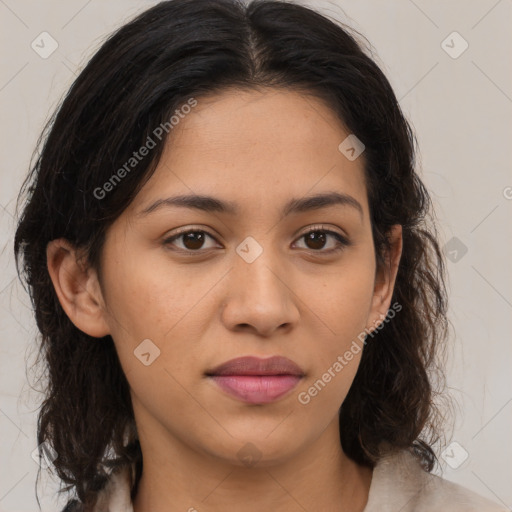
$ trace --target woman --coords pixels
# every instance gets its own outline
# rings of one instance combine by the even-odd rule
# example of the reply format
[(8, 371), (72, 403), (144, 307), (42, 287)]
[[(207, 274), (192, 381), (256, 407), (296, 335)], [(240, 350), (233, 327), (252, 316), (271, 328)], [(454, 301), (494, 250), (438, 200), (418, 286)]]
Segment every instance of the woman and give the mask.
[(155, 512), (168, 511), (268, 510), (433, 511), (502, 510), (496, 505), (432, 474), (442, 415), (434, 405), (436, 392), (430, 380), (441, 356), (447, 328), (444, 266), (430, 212), (430, 197), (414, 169), (414, 139), (387, 79), (345, 29), (308, 8), (280, 1), (170, 0), (148, 10), (113, 34), (87, 64), (48, 126), (44, 145), (24, 188), (28, 196), (16, 234), (15, 250), (34, 302), (37, 323), (42, 335), (41, 355), (49, 375), (47, 395), (39, 415), (38, 440), (66, 488), (77, 493), (65, 511)]

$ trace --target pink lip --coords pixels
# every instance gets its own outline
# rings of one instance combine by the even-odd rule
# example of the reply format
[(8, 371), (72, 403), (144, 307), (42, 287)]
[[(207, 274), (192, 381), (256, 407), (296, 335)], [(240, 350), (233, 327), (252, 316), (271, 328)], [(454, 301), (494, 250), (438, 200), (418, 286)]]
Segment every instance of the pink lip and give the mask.
[(270, 403), (277, 399), (295, 387), (302, 377), (292, 375), (266, 376), (240, 376), (212, 376), (212, 379), (226, 392), (232, 396), (248, 403)]
[(290, 359), (278, 356), (265, 359), (254, 357), (242, 357), (231, 360), (206, 373), (221, 389), (231, 396), (247, 403), (269, 403), (275, 401), (295, 387), (304, 375), (303, 370)]

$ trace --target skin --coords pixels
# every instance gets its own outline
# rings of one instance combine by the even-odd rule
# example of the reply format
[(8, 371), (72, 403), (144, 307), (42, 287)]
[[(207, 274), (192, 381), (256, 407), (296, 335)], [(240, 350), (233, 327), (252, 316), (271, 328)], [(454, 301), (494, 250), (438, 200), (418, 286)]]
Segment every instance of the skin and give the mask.
[[(231, 91), (198, 99), (198, 104), (174, 129), (154, 175), (108, 231), (101, 260), (102, 276), (101, 284), (97, 272), (80, 261), (79, 252), (63, 239), (52, 241), (47, 248), (48, 266), (58, 297), (68, 316), (79, 329), (95, 337), (111, 334), (129, 383), (144, 460), (144, 471), (134, 503), (134, 512), (265, 510), (280, 512), (323, 510), (362, 511), (366, 505), (373, 471), (354, 463), (342, 450), (339, 440), (338, 410), (351, 385), (361, 358), (361, 351), (305, 406), (297, 397), (325, 373), (365, 328), (372, 329), (389, 309), (402, 247), (401, 226), (395, 226), (391, 234), (392, 246), (385, 269), (376, 269), (362, 156), (351, 162), (337, 148), (349, 133), (326, 104), (309, 96), (286, 90), (264, 89), (257, 91)], [(247, 404), (232, 398), (203, 375), (205, 371), (233, 358), (248, 355), (263, 357), (283, 354), (303, 368), (306, 375), (290, 393), (270, 404)], [(144, 216), (141, 212), (159, 199), (190, 193), (209, 195), (238, 204), (238, 215), (163, 206)], [(280, 212), (287, 200), (332, 191), (350, 195), (361, 204), (362, 214), (352, 206), (338, 205), (282, 216)], [(331, 236), (308, 243), (303, 234), (318, 224), (348, 238), (351, 244), (338, 252), (327, 252), (339, 243)], [(236, 247), (250, 235), (264, 250), (251, 264), (238, 255)], [(161, 354), (147, 367), (133, 353), (144, 339), (151, 339)], [(181, 227), (206, 230), (203, 244), (180, 239), (164, 242)], [(240, 453), (254, 450), (256, 463), (243, 462)]]

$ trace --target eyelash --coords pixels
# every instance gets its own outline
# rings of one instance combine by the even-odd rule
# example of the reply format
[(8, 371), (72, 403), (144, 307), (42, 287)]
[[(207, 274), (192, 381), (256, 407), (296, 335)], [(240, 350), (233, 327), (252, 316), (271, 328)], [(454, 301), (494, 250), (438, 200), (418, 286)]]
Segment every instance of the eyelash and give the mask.
[[(320, 225), (312, 227), (307, 231), (300, 235), (297, 240), (302, 239), (309, 234), (315, 232), (319, 232), (333, 236), (338, 242), (337, 247), (327, 250), (316, 250), (310, 249), (310, 251), (316, 254), (323, 254), (328, 255), (339, 252), (353, 244), (348, 239), (339, 233), (325, 228)], [(172, 235), (171, 237), (166, 238), (163, 242), (164, 245), (170, 245), (170, 244), (184, 235), (192, 233), (203, 233), (215, 240), (215, 237), (207, 231), (203, 229), (199, 229), (185, 228)], [(207, 249), (203, 249), (193, 250), (177, 248), (172, 250), (180, 251), (189, 255), (195, 255), (209, 250)]]

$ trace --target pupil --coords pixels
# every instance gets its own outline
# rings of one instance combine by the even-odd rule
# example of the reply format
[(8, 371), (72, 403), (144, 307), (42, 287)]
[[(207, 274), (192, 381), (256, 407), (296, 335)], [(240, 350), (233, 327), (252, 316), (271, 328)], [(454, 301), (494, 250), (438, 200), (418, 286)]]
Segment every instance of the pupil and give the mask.
[[(204, 233), (194, 232), (193, 233), (189, 233), (185, 234), (185, 236), (184, 245), (189, 249), (200, 249), (203, 243), (204, 239)], [(190, 247), (189, 243), (193, 244)]]
[[(313, 242), (313, 244), (317, 243), (317, 245), (312, 247), (308, 245), (308, 247), (312, 248), (313, 249), (321, 249), (325, 243), (325, 240), (326, 234), (321, 232), (312, 232), (306, 235), (308, 243), (309, 242)], [(315, 240), (315, 236), (320, 238), (320, 245), (318, 245), (318, 240)]]

